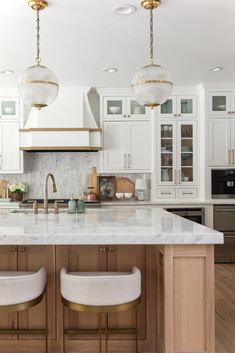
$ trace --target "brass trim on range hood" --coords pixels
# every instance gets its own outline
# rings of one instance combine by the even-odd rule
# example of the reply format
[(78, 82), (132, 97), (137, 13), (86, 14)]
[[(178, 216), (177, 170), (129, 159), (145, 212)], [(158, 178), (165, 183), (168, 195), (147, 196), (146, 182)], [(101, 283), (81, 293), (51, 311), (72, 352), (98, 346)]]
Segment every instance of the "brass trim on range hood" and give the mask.
[(96, 128), (27, 128), (23, 128), (18, 130), (21, 132), (44, 132), (49, 131), (47, 132), (60, 131), (77, 131), (98, 132), (102, 132), (102, 129)]
[(101, 147), (91, 146), (93, 147), (87, 146), (32, 146), (30, 147), (20, 147), (21, 152), (22, 151), (31, 152), (40, 152), (40, 151), (44, 152), (48, 151), (52, 151), (56, 152), (56, 151), (60, 152), (73, 151), (79, 151), (83, 152), (88, 151), (99, 151), (103, 149)]

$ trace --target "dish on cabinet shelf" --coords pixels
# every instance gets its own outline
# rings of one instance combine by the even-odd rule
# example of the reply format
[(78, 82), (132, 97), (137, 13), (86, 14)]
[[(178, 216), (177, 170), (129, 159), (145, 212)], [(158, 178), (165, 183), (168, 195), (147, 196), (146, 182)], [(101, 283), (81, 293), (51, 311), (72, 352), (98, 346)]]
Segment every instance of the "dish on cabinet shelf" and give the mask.
[(109, 112), (113, 114), (116, 114), (120, 112), (120, 107), (116, 106), (113, 106), (109, 107)]

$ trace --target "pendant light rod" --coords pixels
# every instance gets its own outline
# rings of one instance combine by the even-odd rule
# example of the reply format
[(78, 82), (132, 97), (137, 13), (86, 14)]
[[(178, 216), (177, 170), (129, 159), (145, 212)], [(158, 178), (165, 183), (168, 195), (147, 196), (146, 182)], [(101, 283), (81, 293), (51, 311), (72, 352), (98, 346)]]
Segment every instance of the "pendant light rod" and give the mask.
[(36, 58), (35, 60), (37, 65), (39, 65), (41, 61), (40, 54), (40, 19), (39, 10), (37, 10), (37, 33), (36, 37), (37, 41), (36, 47), (37, 46), (36, 54)]
[(154, 46), (153, 29), (153, 11), (151, 8), (150, 13), (150, 62), (153, 66), (154, 62)]

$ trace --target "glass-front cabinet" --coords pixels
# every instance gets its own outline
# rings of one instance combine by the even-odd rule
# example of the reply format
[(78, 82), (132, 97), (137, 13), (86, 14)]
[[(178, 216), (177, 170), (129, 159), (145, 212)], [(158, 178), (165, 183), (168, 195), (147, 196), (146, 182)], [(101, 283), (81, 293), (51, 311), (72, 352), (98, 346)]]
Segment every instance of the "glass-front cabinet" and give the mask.
[(157, 162), (157, 185), (192, 185), (196, 184), (196, 123), (192, 122), (177, 122), (165, 121), (167, 122), (158, 121), (157, 130), (158, 134), (157, 141)]
[(143, 106), (138, 103), (133, 97), (129, 96), (130, 97), (104, 97), (103, 108), (103, 116), (105, 120), (107, 119), (111, 120), (128, 119), (139, 119), (143, 120), (144, 119), (149, 118), (149, 110), (147, 109)]
[(211, 116), (216, 116), (220, 117), (223, 116), (228, 116), (235, 117), (235, 92), (209, 92), (208, 95), (208, 115)]
[(19, 98), (17, 97), (0, 97), (0, 116), (1, 120), (19, 120)]
[(170, 118), (174, 117), (174, 118), (178, 117), (185, 118), (195, 118), (196, 116), (196, 96), (171, 96), (169, 99), (158, 108), (158, 116), (161, 118)]

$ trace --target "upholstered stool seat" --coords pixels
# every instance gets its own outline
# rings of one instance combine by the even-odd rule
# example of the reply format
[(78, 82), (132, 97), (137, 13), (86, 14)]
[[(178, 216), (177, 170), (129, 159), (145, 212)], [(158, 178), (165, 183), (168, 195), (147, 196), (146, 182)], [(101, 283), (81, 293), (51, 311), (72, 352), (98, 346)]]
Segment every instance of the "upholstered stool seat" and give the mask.
[[(63, 267), (61, 271), (61, 294), (64, 305), (73, 310), (84, 312), (94, 312), (99, 313), (99, 327), (100, 351), (102, 351), (101, 336), (101, 312), (106, 314), (105, 336), (106, 342), (106, 353), (108, 350), (108, 341), (107, 314), (113, 312), (118, 312), (128, 310), (132, 308), (136, 309), (138, 304), (140, 303), (141, 289), (141, 272), (137, 267), (133, 267), (131, 272), (67, 272)], [(136, 337), (136, 353), (138, 350), (137, 326), (135, 329)], [(64, 330), (64, 334), (71, 334), (69, 330)], [(136, 327), (137, 325), (137, 313), (135, 310), (136, 322)]]
[[(16, 312), (28, 309), (36, 305), (42, 301), (47, 281), (47, 274), (45, 268), (42, 268), (35, 272), (27, 271), (17, 272), (19, 271), (0, 271), (0, 312)], [(28, 334), (36, 335), (40, 335), (44, 334), (46, 338), (45, 343), (45, 351), (48, 352), (47, 327), (47, 298), (45, 306), (46, 328), (40, 329), (0, 329), (0, 334), (8, 334), (12, 335), (13, 333), (17, 334), (30, 335)]]
[(23, 272), (0, 271), (0, 306), (5, 306), (18, 304), (31, 301), (39, 297), (43, 292), (46, 284), (47, 278), (46, 272), (45, 268), (41, 268), (39, 271), (35, 272)]

